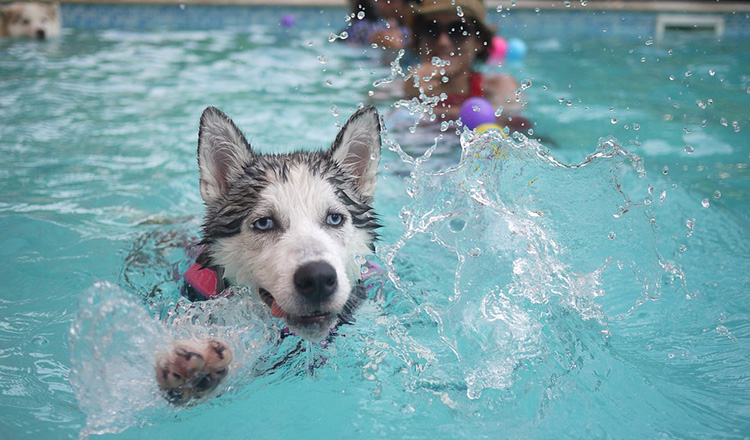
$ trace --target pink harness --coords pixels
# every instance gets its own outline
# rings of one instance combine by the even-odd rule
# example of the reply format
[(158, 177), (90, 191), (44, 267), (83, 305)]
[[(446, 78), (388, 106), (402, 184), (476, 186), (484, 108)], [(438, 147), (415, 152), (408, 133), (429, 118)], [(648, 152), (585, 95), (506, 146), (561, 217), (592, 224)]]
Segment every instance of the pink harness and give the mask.
[(218, 278), (216, 271), (210, 268), (204, 267), (201, 264), (194, 262), (183, 275), (183, 280), (197, 292), (201, 294), (206, 299), (210, 299), (222, 292), (217, 292)]

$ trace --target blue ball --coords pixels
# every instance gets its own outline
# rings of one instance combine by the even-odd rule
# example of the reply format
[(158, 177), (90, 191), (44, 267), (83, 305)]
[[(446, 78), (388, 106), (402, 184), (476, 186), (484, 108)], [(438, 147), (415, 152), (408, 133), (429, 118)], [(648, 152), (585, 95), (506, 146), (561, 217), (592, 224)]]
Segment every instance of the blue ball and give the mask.
[(525, 43), (520, 39), (516, 38), (508, 39), (507, 59), (514, 60), (519, 60), (525, 57), (527, 51), (527, 47)]
[(472, 130), (480, 125), (488, 123), (493, 123), (495, 120), (494, 108), (490, 102), (482, 98), (470, 98), (464, 102), (460, 110), (459, 115), (464, 126)]

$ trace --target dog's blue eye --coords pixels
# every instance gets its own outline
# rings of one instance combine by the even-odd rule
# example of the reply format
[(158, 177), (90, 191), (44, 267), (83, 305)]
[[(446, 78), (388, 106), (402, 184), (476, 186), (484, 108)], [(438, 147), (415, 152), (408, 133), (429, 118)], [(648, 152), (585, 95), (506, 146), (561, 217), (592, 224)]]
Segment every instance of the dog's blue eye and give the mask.
[(326, 223), (331, 226), (338, 226), (342, 224), (344, 219), (344, 217), (340, 214), (333, 213), (328, 215), (326, 219)]
[(253, 228), (254, 228), (261, 231), (266, 231), (271, 230), (274, 226), (274, 221), (272, 218), (268, 217), (264, 217), (257, 220), (253, 222)]

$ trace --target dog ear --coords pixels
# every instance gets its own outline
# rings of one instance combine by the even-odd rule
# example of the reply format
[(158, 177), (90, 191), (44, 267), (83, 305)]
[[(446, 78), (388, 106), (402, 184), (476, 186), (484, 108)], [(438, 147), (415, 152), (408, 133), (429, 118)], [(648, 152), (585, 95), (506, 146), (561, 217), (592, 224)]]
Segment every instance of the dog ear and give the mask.
[(49, 10), (52, 17), (56, 19), (60, 14), (60, 4), (59, 2), (55, 2), (48, 5), (48, 10)]
[(381, 131), (380, 120), (377, 110), (371, 105), (358, 110), (353, 114), (338, 134), (330, 150), (333, 158), (349, 175), (354, 177), (361, 195), (369, 199), (373, 197), (377, 182), (377, 169), (380, 157), (381, 143)]
[(251, 160), (252, 152), (250, 145), (231, 119), (215, 107), (209, 107), (204, 110), (200, 122), (198, 149), (198, 159), (200, 174), (200, 193), (205, 203), (210, 204), (227, 193), (229, 180), (242, 173)]

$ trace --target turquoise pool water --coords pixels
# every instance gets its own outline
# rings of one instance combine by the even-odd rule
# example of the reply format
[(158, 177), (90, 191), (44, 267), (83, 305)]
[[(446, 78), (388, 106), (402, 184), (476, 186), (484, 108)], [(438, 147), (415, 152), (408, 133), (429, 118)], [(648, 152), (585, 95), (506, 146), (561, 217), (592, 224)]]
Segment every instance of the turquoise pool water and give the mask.
[[(376, 202), (385, 226), (377, 258), (387, 269), (353, 326), (345, 327), (329, 347), (312, 347), (287, 339), (275, 346), (277, 329), (252, 307), (208, 306), (224, 322), (219, 332), (245, 349), (221, 396), (191, 408), (171, 408), (154, 392), (150, 378), (152, 351), (170, 338), (155, 316), (180, 336), (196, 330), (191, 319), (203, 319), (180, 303), (175, 275), (187, 264), (183, 247), (195, 239), (202, 214), (195, 157), (199, 113), (214, 104), (233, 117), (259, 150), (274, 151), (327, 146), (346, 118), (390, 72), (367, 52), (327, 41), (332, 30), (301, 24), (284, 32), (271, 22), (241, 29), (186, 31), (67, 30), (57, 42), (0, 42), (0, 149), (4, 158), (0, 167), (0, 261), (7, 271), (0, 301), (0, 439), (74, 438), (87, 433), (103, 433), (100, 438), (680, 438), (747, 438), (750, 434), (750, 327), (748, 226), (750, 222), (750, 65), (748, 41), (677, 36), (658, 44), (647, 38), (527, 39), (530, 55), (520, 64), (506, 66), (526, 82), (527, 115), (538, 122), (534, 132), (543, 142), (463, 135), (464, 155), (459, 165), (455, 134), (420, 123), (415, 134), (399, 128), (390, 101), (376, 101), (390, 126)], [(434, 156), (417, 159), (432, 143), (424, 141), (442, 133)]]

